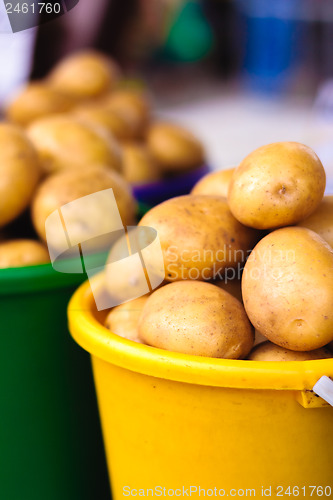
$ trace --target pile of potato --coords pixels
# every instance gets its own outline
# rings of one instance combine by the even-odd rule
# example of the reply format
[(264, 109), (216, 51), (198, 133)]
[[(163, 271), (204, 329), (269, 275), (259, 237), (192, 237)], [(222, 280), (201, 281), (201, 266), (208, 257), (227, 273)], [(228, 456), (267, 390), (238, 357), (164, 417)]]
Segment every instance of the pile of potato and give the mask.
[[(137, 207), (131, 191), (131, 185), (146, 183), (176, 172), (201, 166), (204, 160), (204, 150), (200, 142), (187, 131), (178, 126), (152, 120), (150, 102), (144, 90), (125, 87), (119, 67), (111, 59), (93, 51), (87, 51), (70, 56), (59, 63), (45, 80), (29, 83), (7, 107), (5, 120), (0, 125), (0, 268), (30, 265), (47, 262), (48, 256), (45, 245), (45, 221), (51, 213), (67, 203), (104, 189), (113, 188), (124, 226), (134, 224), (136, 220)], [(102, 203), (93, 214), (86, 214), (87, 218), (94, 216), (95, 232), (103, 231), (106, 207)], [(87, 229), (81, 221), (83, 215), (74, 213), (71, 222), (77, 229), (78, 242), (87, 239)], [(51, 227), (48, 243), (55, 247), (62, 238), (57, 228)], [(31, 214), (32, 228), (30, 232), (20, 228), (30, 224), (27, 209)], [(28, 239), (21, 236), (28, 232)], [(19, 218), (20, 224), (14, 223)]]
[[(131, 340), (175, 352), (219, 358), (282, 361), (320, 359), (333, 357), (333, 245), (333, 196), (324, 196), (326, 181), (325, 171), (318, 157), (309, 147), (293, 142), (280, 142), (261, 147), (250, 154), (236, 167), (225, 171), (210, 173), (195, 186), (191, 194), (171, 199), (151, 209), (140, 221), (139, 226), (149, 226), (156, 230), (162, 247), (165, 269), (165, 280), (159, 288), (144, 296), (115, 307), (108, 313), (105, 324), (112, 332)], [(122, 277), (121, 296), (115, 297), (112, 269), (107, 266), (105, 273), (105, 288), (115, 298), (124, 298), (125, 284), (130, 294), (137, 279), (136, 268), (131, 267)], [(255, 334), (265, 340), (254, 348)], [(110, 249), (110, 261), (113, 260), (114, 249)]]

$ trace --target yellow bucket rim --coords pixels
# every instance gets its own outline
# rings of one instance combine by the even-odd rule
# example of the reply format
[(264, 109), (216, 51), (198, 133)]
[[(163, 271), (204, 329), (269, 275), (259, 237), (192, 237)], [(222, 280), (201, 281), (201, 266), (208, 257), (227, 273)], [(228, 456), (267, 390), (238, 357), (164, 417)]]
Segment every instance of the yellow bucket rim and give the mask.
[[(175, 381), (207, 386), (244, 389), (279, 390), (311, 390), (322, 375), (333, 377), (333, 359), (284, 362), (264, 362), (245, 360), (232, 360), (203, 357), (172, 352), (134, 342), (123, 338), (111, 332), (98, 321), (92, 312), (95, 306), (90, 284), (87, 280), (76, 291), (69, 302), (68, 309), (69, 329), (73, 338), (78, 344), (92, 355), (116, 366), (145, 375)], [(101, 273), (93, 278), (95, 288), (101, 285), (103, 277)]]

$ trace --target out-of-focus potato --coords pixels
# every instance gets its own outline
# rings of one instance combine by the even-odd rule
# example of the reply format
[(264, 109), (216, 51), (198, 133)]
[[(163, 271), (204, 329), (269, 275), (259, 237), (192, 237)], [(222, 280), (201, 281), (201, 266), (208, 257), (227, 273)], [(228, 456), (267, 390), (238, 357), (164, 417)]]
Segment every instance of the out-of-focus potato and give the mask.
[(159, 179), (161, 176), (159, 169), (155, 162), (154, 162), (145, 145), (138, 143), (128, 143), (123, 145), (122, 151), (123, 167), (123, 175), (130, 184), (138, 185), (151, 182)]
[(148, 298), (149, 297), (141, 297), (125, 303), (113, 308), (107, 316), (105, 322), (105, 326), (112, 332), (124, 338), (137, 342), (142, 343), (138, 336), (138, 322), (145, 304)]
[(304, 352), (298, 351), (294, 351), (278, 346), (271, 342), (267, 341), (258, 345), (253, 349), (248, 357), (249, 360), (258, 361), (298, 361), (315, 360), (331, 358), (333, 357), (333, 353), (326, 348), (322, 348), (311, 351)]
[(48, 252), (45, 246), (41, 243), (35, 240), (19, 239), (17, 240), (11, 240), (0, 242), (0, 268), (2, 269), (6, 268), (28, 266), (46, 263), (50, 261)]
[(221, 170), (208, 173), (198, 181), (192, 189), (191, 194), (212, 195), (222, 196), (227, 199), (229, 187), (233, 173), (236, 167), (235, 167), (224, 170)]
[(94, 51), (85, 51), (72, 54), (64, 59), (53, 69), (48, 78), (48, 83), (54, 88), (79, 100), (97, 98), (109, 92), (118, 83), (120, 76), (120, 71), (119, 67), (112, 59)]
[(242, 280), (242, 290), (244, 305), (250, 320), (257, 330), (274, 343), (288, 349), (298, 351), (310, 351), (324, 346), (333, 340), (333, 250), (321, 237), (309, 229), (296, 227), (290, 227), (277, 230), (264, 237), (256, 246), (250, 255), (245, 265)]
[(308, 217), (298, 224), (298, 226), (303, 227), (310, 229), (318, 234), (329, 243), (329, 244), (333, 249), (333, 195), (326, 195), (323, 199), (317, 209)]
[(149, 129), (147, 137), (147, 145), (152, 156), (159, 165), (163, 171), (179, 171), (186, 170), (197, 167), (203, 164), (205, 160), (205, 154), (204, 149), (201, 143), (194, 135), (184, 128), (174, 124), (163, 122), (155, 122)]
[(247, 156), (236, 169), (231, 180), (228, 197), (229, 204), (231, 211), (236, 218), (245, 225), (259, 229), (268, 229), (297, 224), (314, 212), (323, 198), (326, 182), (325, 171), (319, 159), (312, 149), (302, 144), (294, 142), (279, 142), (260, 147)]
[(87, 105), (78, 107), (74, 111), (74, 115), (81, 119), (83, 121), (94, 126), (101, 127), (105, 129), (121, 142), (130, 140), (134, 138), (136, 133), (133, 121), (128, 113), (120, 112), (117, 110), (108, 109), (99, 105), (96, 104), (92, 105)]
[(153, 208), (143, 217), (138, 225), (151, 227), (156, 230), (161, 244), (164, 258), (166, 281), (173, 281), (185, 279), (205, 280), (222, 278), (224, 269), (234, 268), (244, 261), (258, 239), (258, 232), (239, 223), (230, 212), (226, 199), (218, 196), (198, 195), (185, 195), (168, 200)]
[(73, 99), (68, 96), (49, 87), (45, 84), (41, 82), (32, 82), (25, 87), (10, 104), (6, 111), (7, 118), (12, 122), (24, 127), (36, 120), (45, 116), (58, 113), (64, 113), (69, 111), (74, 105)]
[(112, 110), (125, 115), (125, 118), (131, 122), (135, 138), (140, 139), (144, 137), (146, 132), (147, 127), (150, 121), (150, 103), (148, 98), (145, 93), (137, 90), (121, 89), (111, 93), (103, 100), (103, 104), (107, 109)]
[[(87, 168), (83, 170), (72, 170), (61, 172), (46, 179), (40, 186), (37, 191), (32, 204), (32, 218), (35, 229), (42, 239), (46, 241), (45, 226), (45, 221), (51, 213), (73, 201), (97, 192), (112, 188), (118, 207), (122, 221), (125, 226), (135, 224), (136, 204), (127, 182), (117, 173), (106, 168), (96, 166)], [(112, 221), (118, 221), (118, 214), (109, 212), (108, 198), (103, 196), (94, 201), (71, 205), (66, 214), (66, 229), (70, 233), (72, 241), (84, 242), (94, 234), (109, 234)], [(63, 230), (55, 221), (48, 224), (48, 245), (55, 249), (58, 249), (59, 242), (63, 242), (63, 235), (58, 232)]]
[(27, 129), (28, 135), (38, 151), (42, 167), (45, 173), (51, 173), (65, 169), (81, 169), (93, 165), (104, 165), (118, 171), (121, 170), (121, 154), (119, 146), (113, 137), (106, 130), (83, 123), (78, 119), (73, 117), (59, 115), (55, 115), (35, 121)]
[(0, 125), (0, 227), (10, 222), (23, 212), (29, 204), (40, 177), (40, 168), (37, 154), (33, 146), (21, 129), (13, 125), (2, 123)]
[(236, 359), (246, 357), (253, 345), (254, 334), (243, 307), (239, 301), (223, 290), (211, 284), (191, 281), (185, 281), (169, 284), (153, 292), (147, 300), (138, 324), (139, 338), (146, 344), (171, 351), (202, 356)]

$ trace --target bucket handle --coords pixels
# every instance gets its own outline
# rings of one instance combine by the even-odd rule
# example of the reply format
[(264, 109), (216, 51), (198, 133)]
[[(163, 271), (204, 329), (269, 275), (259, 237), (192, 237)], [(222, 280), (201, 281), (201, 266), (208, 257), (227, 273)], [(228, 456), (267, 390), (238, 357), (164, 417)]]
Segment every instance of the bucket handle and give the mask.
[(322, 376), (313, 387), (313, 391), (319, 396), (332, 406), (333, 406), (333, 380), (326, 376)]

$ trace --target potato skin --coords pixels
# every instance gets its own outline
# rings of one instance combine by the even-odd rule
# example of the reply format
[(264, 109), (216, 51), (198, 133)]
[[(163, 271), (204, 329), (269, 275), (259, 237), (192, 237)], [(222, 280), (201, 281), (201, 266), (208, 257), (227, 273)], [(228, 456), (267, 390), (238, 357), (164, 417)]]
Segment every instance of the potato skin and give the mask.
[(305, 227), (317, 233), (333, 248), (333, 195), (326, 195), (323, 199), (317, 209), (308, 217), (298, 224), (299, 227)]
[[(122, 268), (118, 271), (113, 267), (106, 265), (105, 268), (105, 287), (112, 300), (115, 300), (115, 303), (121, 303), (127, 301), (129, 297), (138, 297), (149, 290), (146, 277), (142, 273), (142, 267), (137, 265), (137, 261), (130, 260), (124, 269)], [(123, 235), (113, 244), (109, 253), (107, 261), (107, 264), (120, 261), (128, 256), (128, 243), (127, 235)]]
[(7, 118), (12, 122), (24, 127), (25, 127), (34, 121), (45, 116), (57, 113), (63, 113), (67, 112), (75, 105), (75, 101), (68, 96), (61, 93), (56, 90), (49, 87), (44, 83), (40, 82), (32, 82), (25, 87), (10, 104), (6, 111)]
[(31, 143), (20, 128), (14, 125), (4, 123), (0, 123), (0, 177), (1, 181), (0, 186), (0, 228), (13, 220), (27, 208), (30, 202), (40, 177), (40, 167), (36, 151)]
[(184, 281), (169, 284), (153, 292), (148, 299), (144, 307), (138, 324), (139, 338), (146, 344), (171, 351), (201, 356), (234, 359), (244, 358), (253, 347), (254, 334), (243, 307), (234, 297), (212, 284), (192, 281)]
[(144, 296), (125, 303), (115, 307), (108, 314), (105, 321), (105, 326), (112, 332), (124, 338), (140, 343), (142, 343), (138, 336), (138, 322), (145, 304), (148, 298), (147, 296)]
[(121, 170), (121, 158), (119, 146), (111, 135), (104, 130), (82, 122), (78, 119), (72, 117), (60, 115), (55, 115), (35, 121), (27, 129), (27, 133), (36, 148), (39, 155), (41, 165), (45, 173), (53, 173), (60, 170), (67, 169), (81, 169), (93, 165), (105, 165), (117, 171)]
[(50, 74), (47, 80), (48, 84), (54, 88), (77, 99), (91, 99), (103, 95), (112, 89), (118, 81), (120, 76), (120, 70), (116, 63), (111, 59), (97, 52), (91, 50), (76, 53), (65, 58), (56, 66)]
[(318, 206), (323, 197), (326, 183), (325, 171), (318, 157), (311, 148), (296, 142), (279, 142), (260, 147), (247, 156), (236, 169), (230, 184), (228, 198), (230, 208), (234, 216), (245, 225), (259, 229), (269, 229), (296, 224), (310, 215)]
[(156, 230), (160, 241), (164, 257), (166, 280), (171, 281), (186, 279), (193, 279), (206, 280), (220, 277), (219, 272), (229, 268), (234, 268), (244, 261), (256, 242), (258, 237), (257, 232), (240, 224), (233, 216), (230, 211), (226, 200), (218, 196), (192, 195), (186, 195), (167, 200), (150, 210), (141, 220), (139, 225), (152, 227)]
[[(91, 167), (81, 171), (77, 170), (64, 171), (49, 177), (41, 184), (37, 191), (32, 204), (32, 218), (34, 226), (41, 239), (46, 240), (45, 229), (45, 222), (48, 216), (57, 209), (70, 202), (90, 194), (110, 188), (112, 188), (115, 196), (120, 214), (124, 225), (131, 225), (135, 223), (136, 207), (136, 203), (126, 182), (120, 175), (113, 171), (102, 167)], [(85, 214), (81, 213), (72, 213), (72, 225), (81, 237), (80, 241), (84, 241), (86, 237), (90, 227), (100, 227), (101, 235), (109, 231), (108, 219), (105, 215), (105, 210), (103, 206), (96, 207), (93, 213), (88, 208)], [(56, 230), (55, 232), (48, 243), (57, 248), (58, 235)], [(85, 227), (82, 226), (80, 221), (84, 218), (85, 222)], [(108, 217), (112, 217), (111, 213)]]
[(164, 122), (155, 122), (150, 128), (147, 135), (147, 143), (149, 151), (162, 170), (166, 172), (179, 171), (186, 170), (197, 167), (203, 164), (205, 160), (205, 154), (204, 149), (200, 141), (191, 133), (184, 128), (180, 126)]
[(333, 358), (333, 353), (331, 352), (325, 347), (311, 351), (304, 352), (298, 351), (293, 351), (276, 345), (268, 341), (266, 341), (254, 347), (247, 359), (255, 361), (298, 361), (315, 360)]
[(136, 133), (135, 130), (135, 126), (132, 119), (128, 114), (120, 112), (116, 110), (111, 110), (96, 104), (86, 105), (88, 104), (77, 107), (72, 114), (82, 121), (95, 127), (102, 127), (119, 141), (127, 141), (135, 138)]
[(214, 171), (207, 174), (198, 181), (192, 189), (191, 194), (212, 195), (223, 196), (221, 197), (227, 198), (230, 184), (232, 177), (236, 167), (235, 167), (224, 170)]
[(149, 99), (147, 95), (142, 91), (126, 89), (118, 89), (111, 93), (103, 99), (102, 104), (105, 108), (123, 115), (125, 119), (130, 121), (134, 136), (133, 138), (140, 139), (145, 137), (148, 125), (149, 125), (151, 112)]
[(155, 181), (162, 177), (158, 167), (147, 150), (146, 146), (140, 143), (125, 143), (122, 148), (123, 170), (123, 174), (126, 180), (131, 184), (138, 185)]
[(0, 268), (2, 269), (6, 268), (27, 266), (41, 264), (49, 262), (49, 255), (45, 246), (38, 241), (25, 239), (19, 239), (17, 240), (11, 240), (0, 242)]
[(305, 228), (289, 227), (274, 231), (262, 239), (253, 250), (245, 266), (242, 279), (242, 291), (245, 309), (251, 322), (257, 330), (267, 338), (276, 344), (291, 350), (300, 351), (310, 351), (321, 347), (333, 340), (333, 250), (326, 242), (315, 233)]

